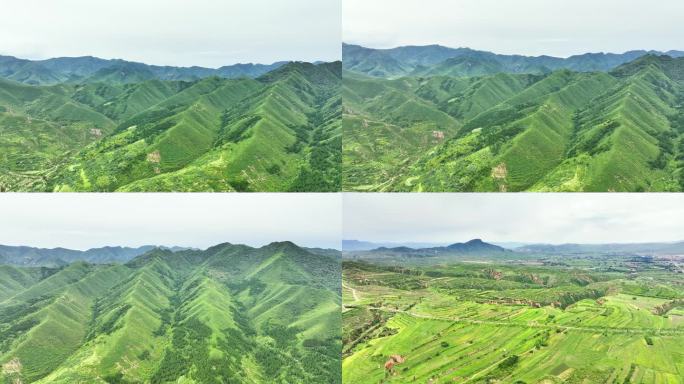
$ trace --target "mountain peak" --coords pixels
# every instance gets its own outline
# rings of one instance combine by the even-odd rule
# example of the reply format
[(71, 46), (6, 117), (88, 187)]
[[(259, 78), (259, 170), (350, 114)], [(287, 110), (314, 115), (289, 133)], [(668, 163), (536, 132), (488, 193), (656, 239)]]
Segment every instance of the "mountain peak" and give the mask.
[(171, 250), (156, 247), (147, 252), (134, 258), (125, 264), (130, 267), (140, 267), (149, 263), (157, 259), (164, 258), (170, 256), (174, 254)]
[(649, 67), (655, 67), (661, 69), (664, 67), (668, 67), (678, 63), (684, 63), (684, 59), (674, 58), (670, 56), (661, 54), (652, 53), (648, 53), (634, 60), (619, 66), (612, 71), (611, 74), (617, 77), (626, 77), (631, 76)]
[(485, 244), (481, 239), (477, 238), (475, 239), (473, 239), (466, 242), (465, 244), (470, 244), (474, 245), (479, 244)]
[(449, 250), (459, 252), (503, 252), (506, 250), (504, 248), (485, 242), (478, 238), (472, 239), (464, 243), (455, 243), (445, 247)]
[(301, 76), (311, 83), (324, 84), (336, 83), (341, 77), (341, 71), (342, 63), (338, 62), (315, 64), (307, 62), (293, 61), (285, 64), (276, 69), (261, 76), (257, 79), (268, 83), (272, 83), (286, 79), (292, 76)]
[(264, 248), (299, 248), (297, 245), (290, 241), (276, 241), (268, 244), (269, 245), (264, 246)]

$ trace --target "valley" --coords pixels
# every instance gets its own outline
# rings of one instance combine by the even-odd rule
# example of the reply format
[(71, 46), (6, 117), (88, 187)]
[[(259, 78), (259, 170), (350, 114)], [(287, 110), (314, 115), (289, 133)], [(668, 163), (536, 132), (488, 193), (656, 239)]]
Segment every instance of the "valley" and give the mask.
[(681, 244), (604, 245), (598, 246), (571, 245), (558, 247), (535, 245), (512, 250), (485, 249), (485, 243), (471, 241), (450, 250), (446, 247), (419, 250), (395, 249), (345, 252), (343, 267), (343, 383), (682, 383), (684, 359), (679, 347), (684, 340), (684, 299)]

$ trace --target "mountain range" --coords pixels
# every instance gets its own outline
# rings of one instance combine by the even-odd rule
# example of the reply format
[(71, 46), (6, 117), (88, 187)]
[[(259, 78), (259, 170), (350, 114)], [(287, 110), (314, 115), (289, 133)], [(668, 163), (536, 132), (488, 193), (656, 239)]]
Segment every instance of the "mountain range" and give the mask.
[(515, 252), (493, 244), (485, 242), (480, 239), (473, 239), (463, 243), (455, 243), (444, 246), (422, 247), (417, 246), (413, 247), (405, 246), (388, 247), (382, 246), (374, 249), (366, 250), (343, 250), (343, 258), (346, 260), (357, 260), (401, 265), (403, 263), (426, 263), (428, 264), (452, 262), (469, 258), (489, 257), (498, 258), (505, 258), (515, 256)]
[(595, 244), (585, 243), (550, 244), (534, 243), (499, 243), (499, 245), (477, 239), (473, 239), (463, 243), (455, 243), (444, 246), (423, 246), (424, 243), (408, 243), (401, 245), (385, 246), (381, 243), (353, 240), (344, 240), (342, 257), (346, 260), (358, 260), (393, 264), (410, 263), (426, 263), (430, 264), (456, 262), (466, 259), (475, 259), (496, 260), (540, 258), (547, 256), (558, 256), (579, 254), (586, 255), (615, 255), (628, 257), (638, 255), (663, 257), (680, 256), (684, 254), (684, 242), (614, 243), (600, 243)]
[[(556, 66), (510, 66), (501, 64), (517, 58), (526, 62), (533, 60), (525, 57), (495, 55), (498, 65), (471, 61), (463, 73), (461, 65), (430, 52), (443, 52), (442, 56), (459, 51), (431, 46), (382, 51), (376, 54), (415, 64), (415, 68), (384, 78), (369, 76), (356, 66), (356, 60), (345, 57), (343, 83), (343, 191), (680, 191), (684, 189), (684, 139), (684, 58), (638, 51), (619, 55), (586, 55), (560, 60)], [(581, 57), (601, 64), (579, 64)], [(347, 46), (346, 52), (366, 51), (357, 47)], [(477, 57), (494, 55), (478, 52)], [(681, 52), (673, 51), (670, 55), (681, 56)]]
[(478, 76), (499, 73), (547, 73), (562, 69), (583, 72), (607, 71), (646, 55), (666, 55), (672, 57), (684, 57), (684, 51), (669, 50), (665, 52), (659, 51), (635, 50), (622, 53), (586, 53), (565, 58), (546, 56), (506, 55), (466, 48), (452, 48), (439, 45), (411, 46), (404, 46), (388, 49), (376, 49), (344, 43), (342, 48), (344, 69), (373, 77), (390, 78), (405, 76)]
[(341, 63), (283, 63), (246, 71), (251, 77), (227, 78), (229, 73), (238, 74), (237, 70), (198, 76), (173, 75), (177, 69), (159, 72), (155, 67), (134, 63), (121, 64), (132, 70), (118, 70), (118, 63), (95, 70), (104, 61), (97, 59), (81, 58), (77, 60), (56, 59), (47, 66), (63, 73), (94, 73), (77, 81), (60, 77), (58, 83), (40, 82), (36, 85), (0, 78), (0, 191), (328, 191), (340, 189), (341, 139), (341, 97), (339, 91), (341, 79)]
[(514, 249), (518, 252), (539, 253), (616, 253), (625, 254), (625, 253), (663, 256), (674, 255), (680, 255), (684, 254), (684, 242), (680, 241), (677, 242), (639, 243), (605, 244), (528, 244)]
[(375, 242), (359, 240), (342, 240), (342, 251), (358, 251), (371, 250), (382, 247), (389, 248), (401, 247), (418, 248), (428, 248), (444, 246), (449, 244), (429, 242)]
[(339, 258), (313, 253), (290, 242), (276, 242), (259, 248), (223, 243), (204, 250), (176, 250), (155, 248), (124, 262), (96, 264), (79, 261), (55, 268), (0, 265), (0, 381), (11, 383), (253, 383), (260, 382), (341, 383), (341, 267)]
[(0, 264), (6, 264), (18, 266), (47, 267), (51, 268), (64, 266), (77, 261), (82, 261), (95, 264), (114, 263), (125, 263), (136, 257), (156, 248), (163, 249), (167, 249), (173, 252), (190, 249), (185, 247), (169, 247), (148, 245), (134, 248), (129, 247), (109, 246), (98, 248), (92, 248), (84, 251), (61, 248), (54, 248), (50, 249), (25, 246), (14, 246), (0, 245)]
[(63, 83), (84, 83), (101, 82), (132, 83), (147, 80), (175, 80), (192, 81), (214, 76), (226, 78), (250, 77), (255, 78), (286, 64), (286, 61), (278, 62), (271, 64), (256, 64), (250, 63), (225, 66), (216, 69), (195, 66), (191, 67), (158, 66), (118, 59), (103, 59), (91, 56), (79, 57), (64, 57), (41, 60), (32, 60), (22, 59), (11, 56), (0, 56), (0, 77), (10, 80), (32, 85), (53, 85)]

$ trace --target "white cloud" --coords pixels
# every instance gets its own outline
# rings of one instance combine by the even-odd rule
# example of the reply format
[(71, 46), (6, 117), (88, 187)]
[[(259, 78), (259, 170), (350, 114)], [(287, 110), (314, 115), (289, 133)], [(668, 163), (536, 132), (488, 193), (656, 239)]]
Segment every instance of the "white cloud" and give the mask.
[(109, 194), (3, 194), (0, 198), (0, 244), (81, 249), (111, 245), (133, 246), (148, 245), (189, 246), (203, 248), (223, 242), (241, 243), (258, 246), (275, 241), (289, 240), (303, 246), (340, 247), (341, 221), (341, 196), (336, 194), (272, 194), (268, 193), (232, 194), (228, 193), (212, 194), (160, 194), (156, 193), (134, 194)]
[(473, 194), (463, 193), (431, 194), (344, 194), (344, 238), (372, 241), (415, 242), (455, 242), (478, 238), (494, 242), (499, 241), (562, 243), (572, 242), (583, 243), (673, 241), (684, 240), (681, 229), (684, 225), (684, 194), (559, 194), (520, 193), (516, 194)]
[(648, 49), (661, 50), (684, 49), (684, 25), (681, 21), (684, 14), (684, 3), (680, 0), (662, 0), (655, 2), (642, 0), (481, 0), (343, 0), (343, 37), (346, 42), (360, 44), (378, 48), (387, 48), (404, 45), (440, 44), (455, 47), (468, 47), (500, 53), (513, 54), (566, 56), (589, 52), (622, 52), (635, 49)]
[(0, 26), (0, 54), (36, 59), (64, 56), (81, 56), (90, 55), (105, 58), (120, 58), (152, 64), (188, 66), (193, 65), (215, 67), (241, 62), (269, 63), (282, 60), (336, 60), (340, 58), (341, 19), (341, 0), (143, 0), (3, 0), (1, 10), (4, 17)]

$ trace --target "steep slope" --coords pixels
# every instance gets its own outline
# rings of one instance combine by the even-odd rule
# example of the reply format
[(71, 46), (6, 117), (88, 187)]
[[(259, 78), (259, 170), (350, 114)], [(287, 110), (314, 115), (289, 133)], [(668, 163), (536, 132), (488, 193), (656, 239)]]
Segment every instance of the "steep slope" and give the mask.
[(576, 117), (577, 127), (576, 137), (568, 153), (570, 158), (552, 174), (542, 180), (534, 189), (549, 190), (574, 190), (599, 191), (612, 190), (617, 191), (680, 190), (675, 174), (678, 166), (674, 160), (675, 145), (680, 139), (681, 132), (674, 129), (670, 122), (671, 117), (678, 113), (676, 107), (682, 91), (681, 84), (668, 77), (658, 66), (647, 66), (623, 80), (619, 87), (597, 99), (590, 107), (580, 112)]
[(0, 268), (0, 285), (12, 287), (15, 293), (0, 300), (0, 361), (3, 365), (1, 379), (43, 383), (99, 382), (208, 383), (228, 382), (243, 383), (266, 382), (339, 383), (341, 375), (339, 356), (341, 349), (339, 306), (341, 302), (340, 260), (313, 254), (287, 241), (257, 248), (225, 243), (202, 251), (189, 250), (173, 252), (157, 248), (124, 264), (96, 266), (78, 262), (55, 272), (38, 274), (36, 269)]

